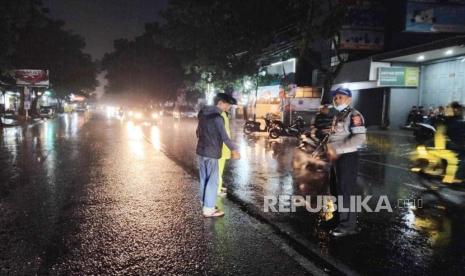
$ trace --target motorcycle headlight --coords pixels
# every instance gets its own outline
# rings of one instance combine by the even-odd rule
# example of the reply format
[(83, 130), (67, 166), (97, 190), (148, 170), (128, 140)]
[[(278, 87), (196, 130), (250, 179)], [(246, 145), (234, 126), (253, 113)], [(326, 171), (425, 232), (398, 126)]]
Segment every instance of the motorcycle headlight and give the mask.
[(425, 146), (422, 145), (417, 147), (417, 152), (420, 156), (424, 156), (428, 155), (427, 151)]

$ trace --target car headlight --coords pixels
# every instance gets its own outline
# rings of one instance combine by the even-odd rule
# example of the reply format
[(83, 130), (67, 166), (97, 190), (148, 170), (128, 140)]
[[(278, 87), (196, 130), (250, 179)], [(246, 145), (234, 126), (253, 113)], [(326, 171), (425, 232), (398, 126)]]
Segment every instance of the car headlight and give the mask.
[(135, 117), (138, 119), (141, 119), (142, 117), (142, 113), (138, 112), (139, 113), (135, 113)]
[(156, 113), (152, 113), (152, 117), (153, 119), (157, 119), (158, 118), (158, 114)]
[(132, 117), (134, 114), (131, 110), (130, 112), (129, 110), (128, 115)]

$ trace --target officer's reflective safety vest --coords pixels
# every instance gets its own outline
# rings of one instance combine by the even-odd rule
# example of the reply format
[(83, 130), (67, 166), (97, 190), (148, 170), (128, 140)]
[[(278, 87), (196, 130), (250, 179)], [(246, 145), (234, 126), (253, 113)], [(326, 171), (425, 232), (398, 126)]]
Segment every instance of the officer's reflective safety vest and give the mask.
[[(231, 133), (229, 123), (229, 118), (227, 113), (226, 112), (222, 112), (221, 115), (224, 121), (224, 126), (229, 138), (231, 138)], [(229, 148), (223, 142), (222, 148), (222, 152), (221, 159), (230, 159), (231, 157), (231, 152)]]

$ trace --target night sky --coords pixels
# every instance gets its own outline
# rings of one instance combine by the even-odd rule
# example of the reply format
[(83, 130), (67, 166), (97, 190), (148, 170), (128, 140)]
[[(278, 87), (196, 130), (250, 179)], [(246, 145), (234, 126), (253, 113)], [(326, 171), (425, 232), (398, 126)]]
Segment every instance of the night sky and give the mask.
[(42, 0), (45, 7), (50, 8), (50, 14), (53, 18), (65, 20), (67, 30), (72, 30), (85, 38), (87, 45), (84, 52), (90, 53), (95, 60), (103, 57), (104, 53), (112, 51), (113, 47), (113, 40), (120, 38), (131, 38), (142, 33), (146, 22), (158, 21), (160, 18), (159, 11), (166, 7), (168, 0)]

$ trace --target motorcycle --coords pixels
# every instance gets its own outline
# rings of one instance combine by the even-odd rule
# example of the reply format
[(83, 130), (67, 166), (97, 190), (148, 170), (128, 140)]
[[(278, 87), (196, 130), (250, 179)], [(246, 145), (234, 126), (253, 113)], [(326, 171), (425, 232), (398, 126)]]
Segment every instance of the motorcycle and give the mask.
[[(455, 179), (455, 174), (459, 160), (457, 153), (444, 147), (428, 146), (424, 144), (420, 144), (412, 154), (410, 158), (414, 161), (410, 171), (417, 174), (419, 182), (425, 190), (422, 195), (423, 204), (427, 205), (431, 202), (439, 201), (450, 207), (454, 207), (465, 208), (465, 182)], [(435, 140), (442, 139), (436, 137)]]
[[(334, 128), (329, 126), (319, 128), (314, 128), (300, 136), (300, 143), (294, 156), (293, 165), (293, 169), (315, 169), (319, 170), (324, 169), (329, 169), (329, 162), (326, 158), (327, 146), (331, 136), (334, 132)], [(347, 109), (345, 112), (341, 112), (340, 114), (333, 118), (332, 126), (339, 120), (346, 117), (351, 110)]]
[[(326, 147), (330, 134), (328, 133), (319, 140), (314, 131), (303, 133), (300, 138), (301, 142), (294, 153), (292, 164), (294, 171), (293, 173), (295, 181), (299, 184), (299, 190), (304, 191), (312, 191), (315, 195), (328, 194), (329, 196), (329, 176), (331, 164), (330, 163), (326, 156), (327, 147)], [(326, 210), (323, 210), (320, 214), (320, 222), (332, 219), (335, 211), (334, 202), (329, 201), (325, 203), (326, 205)]]
[[(329, 180), (331, 164), (327, 157), (327, 145), (334, 130), (333, 126), (329, 128), (314, 128), (300, 136), (300, 143), (295, 152), (292, 163), (294, 170), (294, 174), (296, 181), (301, 182), (324, 183)], [(326, 211), (322, 211), (320, 214), (321, 221), (327, 221), (333, 218), (335, 210), (333, 201), (326, 202)], [(348, 116), (350, 109), (348, 109), (344, 112), (342, 112), (333, 119), (332, 126), (339, 120)], [(327, 182), (321, 192), (329, 194), (329, 182)], [(306, 184), (300, 184), (304, 186)]]
[(427, 143), (425, 142), (430, 141), (434, 138), (434, 134), (437, 132), (436, 131), (435, 127), (427, 123), (418, 123), (415, 127), (413, 133), (414, 136), (417, 143), (422, 144)]
[(243, 128), (244, 134), (249, 135), (254, 132), (268, 132), (276, 122), (280, 122), (277, 120), (273, 120), (272, 118), (272, 114), (268, 113), (267, 113), (264, 118), (265, 122), (265, 126), (263, 130), (261, 127), (261, 123), (256, 121), (248, 120), (245, 124)]
[(279, 121), (275, 121), (275, 122), (269, 130), (269, 137), (273, 139), (279, 138), (281, 136), (289, 136), (298, 137), (304, 132), (305, 122), (301, 116), (298, 116), (297, 118), (291, 126), (285, 126), (283, 122)]
[(293, 166), (294, 170), (300, 169), (304, 169), (320, 171), (328, 168), (330, 163), (326, 159), (326, 146), (329, 139), (329, 133), (325, 135), (322, 139), (318, 139), (315, 134), (315, 131), (310, 131), (305, 133), (300, 136), (300, 143), (294, 155), (293, 162)]

